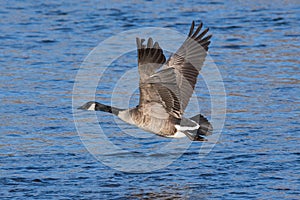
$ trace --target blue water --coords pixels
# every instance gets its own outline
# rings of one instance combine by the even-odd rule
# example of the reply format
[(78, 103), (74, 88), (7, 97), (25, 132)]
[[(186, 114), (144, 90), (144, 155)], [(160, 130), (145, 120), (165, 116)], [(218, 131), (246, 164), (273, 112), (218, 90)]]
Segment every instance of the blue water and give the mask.
[[(300, 193), (300, 123), (299, 73), (300, 65), (300, 5), (298, 1), (254, 1), (247, 3), (240, 1), (211, 1), (213, 2), (171, 1), (161, 4), (152, 1), (125, 3), (113, 0), (105, 2), (89, 1), (51, 1), (35, 2), (11, 0), (1, 2), (0, 13), (0, 97), (1, 101), (0, 140), (0, 199), (299, 199)], [(115, 34), (128, 30), (145, 27), (159, 27), (170, 28), (187, 34), (191, 20), (199, 20), (203, 21), (213, 35), (210, 54), (222, 74), (227, 96), (227, 111), (225, 125), (220, 138), (210, 153), (203, 158), (199, 157), (200, 143), (192, 143), (184, 154), (167, 167), (148, 173), (125, 173), (105, 165), (88, 152), (78, 136), (73, 119), (72, 104), (72, 93), (76, 75), (83, 60), (98, 43)], [(110, 131), (114, 129), (114, 124), (109, 122), (113, 117), (105, 113), (97, 113), (98, 118)], [(108, 101), (107, 96), (113, 83), (108, 82), (96, 95), (97, 100)], [(138, 151), (140, 147), (133, 145), (137, 140), (123, 135), (114, 142), (129, 143), (132, 151)], [(113, 64), (114, 70), (107, 76), (118, 77), (128, 69), (121, 66), (117, 62)], [(167, 140), (155, 137), (157, 143)], [(208, 102), (208, 97), (204, 95), (201, 100)], [(209, 118), (209, 111), (203, 107), (205, 113)], [(202, 96), (201, 90), (197, 90), (197, 95)], [(135, 62), (134, 54), (129, 58)], [(130, 61), (127, 66), (135, 66)], [(114, 137), (110, 134), (110, 140), (114, 141)], [(109, 157), (114, 160), (118, 155)]]

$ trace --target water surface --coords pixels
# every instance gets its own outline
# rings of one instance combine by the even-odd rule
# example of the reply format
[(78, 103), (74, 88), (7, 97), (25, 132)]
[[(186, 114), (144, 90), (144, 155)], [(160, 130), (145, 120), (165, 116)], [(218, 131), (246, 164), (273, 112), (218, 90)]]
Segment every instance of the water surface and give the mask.
[[(3, 2), (0, 11), (1, 42), (0, 51), (1, 74), (0, 79), (1, 118), (0, 163), (0, 194), (3, 199), (247, 199), (297, 199), (300, 195), (299, 109), (300, 25), (300, 6), (298, 1), (273, 1), (269, 3), (232, 1), (192, 2), (171, 1), (161, 4), (152, 1), (125, 3), (117, 1), (110, 1), (106, 3), (93, 1), (35, 2), (23, 2), (14, 0)], [(210, 52), (223, 77), (227, 95), (227, 111), (226, 122), (220, 140), (211, 152), (203, 158), (199, 158), (199, 143), (193, 143), (180, 158), (167, 167), (150, 173), (134, 174), (121, 172), (104, 165), (96, 159), (86, 150), (75, 129), (72, 112), (72, 90), (76, 74), (82, 61), (98, 43), (119, 32), (142, 27), (160, 27), (171, 28), (187, 34), (191, 20), (199, 20), (203, 21), (213, 35)], [(104, 88), (100, 86), (96, 98), (104, 102), (109, 102), (110, 90), (115, 82), (109, 80)], [(105, 113), (96, 114), (105, 128), (118, 133), (119, 129), (111, 122), (113, 117)], [(108, 77), (119, 77), (128, 69), (119, 65), (121, 61), (112, 64), (113, 69)], [(209, 95), (203, 94), (201, 90), (203, 82), (199, 81), (197, 93), (205, 105), (209, 105)], [(134, 148), (135, 140), (124, 136), (115, 139), (116, 143), (124, 141)], [(129, 56), (128, 67), (134, 67), (135, 58), (134, 52)], [(202, 111), (209, 117), (209, 110), (203, 106)], [(156, 137), (158, 143), (165, 140)], [(119, 157), (115, 154), (112, 159)]]

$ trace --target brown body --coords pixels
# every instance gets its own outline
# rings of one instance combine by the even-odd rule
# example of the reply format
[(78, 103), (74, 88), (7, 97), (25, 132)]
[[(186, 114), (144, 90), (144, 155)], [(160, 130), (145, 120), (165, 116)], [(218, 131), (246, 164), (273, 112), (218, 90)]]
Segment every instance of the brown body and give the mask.
[(180, 119), (178, 119), (174, 117), (169, 115), (166, 119), (161, 118), (157, 118), (153, 116), (149, 113), (150, 114), (145, 114), (145, 112), (141, 112), (138, 107), (130, 110), (130, 114), (131, 118), (135, 125), (145, 130), (156, 134), (162, 136), (166, 137), (174, 135), (177, 131), (177, 130), (174, 125), (176, 124), (180, 124)]

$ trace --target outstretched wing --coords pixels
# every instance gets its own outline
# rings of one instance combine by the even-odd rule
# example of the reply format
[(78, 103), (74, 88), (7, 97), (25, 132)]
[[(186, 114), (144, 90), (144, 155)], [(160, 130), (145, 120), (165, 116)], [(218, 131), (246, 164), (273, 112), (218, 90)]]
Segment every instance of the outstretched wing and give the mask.
[(153, 46), (153, 41), (150, 37), (148, 40), (147, 45), (142, 45), (145, 40), (137, 38), (138, 58), (138, 65), (140, 77), (140, 97), (139, 110), (148, 112), (151, 115), (158, 118), (165, 118), (170, 115), (180, 119), (191, 97), (196, 83), (198, 74), (201, 69), (205, 59), (210, 41), (211, 35), (204, 37), (208, 31), (206, 28), (201, 34), (202, 22), (198, 27), (194, 33), (194, 29), (195, 24), (193, 21), (188, 37), (175, 54), (170, 57), (162, 70), (157, 71), (165, 63), (165, 57), (162, 50), (156, 41)]
[(167, 62), (167, 68), (174, 68), (176, 73), (176, 78), (177, 84), (180, 89), (180, 101), (181, 113), (183, 113), (188, 104), (194, 90), (195, 85), (197, 81), (198, 74), (202, 67), (205, 60), (210, 42), (211, 35), (205, 36), (209, 30), (208, 28), (201, 32), (200, 32), (202, 28), (203, 24), (201, 23), (194, 32), (195, 22), (193, 21), (187, 38), (182, 45), (177, 51), (177, 52), (170, 57)]
[(155, 71), (161, 67), (163, 63), (165, 63), (166, 59), (163, 53), (163, 51), (160, 47), (158, 43), (156, 41), (153, 45), (153, 41), (151, 37), (148, 40), (147, 45), (142, 44), (145, 40), (144, 39), (136, 38), (138, 57), (138, 68), (140, 76), (140, 81), (143, 82), (148, 79), (151, 75), (155, 73)]
[(153, 116), (157, 118), (167, 118), (171, 115), (177, 118), (181, 118), (180, 107), (179, 90), (176, 81), (176, 75), (174, 69), (170, 68), (166, 69), (156, 72), (164, 63), (166, 60), (162, 50), (157, 42), (153, 43), (152, 37), (148, 39), (147, 45), (143, 45), (144, 39), (137, 38), (138, 58), (138, 68), (140, 76), (140, 83), (139, 87), (140, 91), (140, 95), (139, 110), (148, 113)]

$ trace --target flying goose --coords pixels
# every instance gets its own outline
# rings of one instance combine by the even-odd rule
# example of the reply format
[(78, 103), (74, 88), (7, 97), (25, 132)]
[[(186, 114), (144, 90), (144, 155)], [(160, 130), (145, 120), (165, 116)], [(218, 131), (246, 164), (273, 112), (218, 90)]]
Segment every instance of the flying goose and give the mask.
[(187, 38), (179, 49), (166, 61), (163, 51), (157, 42), (153, 43), (152, 38), (149, 38), (146, 45), (143, 45), (144, 39), (136, 38), (138, 58), (138, 70), (140, 75), (139, 86), (140, 96), (139, 105), (134, 108), (126, 109), (117, 108), (92, 101), (88, 102), (79, 108), (85, 110), (102, 111), (111, 113), (118, 116), (121, 120), (147, 131), (158, 135), (164, 137), (178, 138), (186, 136), (193, 141), (205, 141), (205, 136), (212, 134), (212, 126), (206, 118), (200, 114), (189, 119), (182, 116), (187, 106), (197, 81), (197, 77), (203, 65), (208, 49), (212, 35), (205, 36), (209, 30), (207, 27), (201, 34), (202, 22), (194, 32), (195, 22), (193, 21)]

